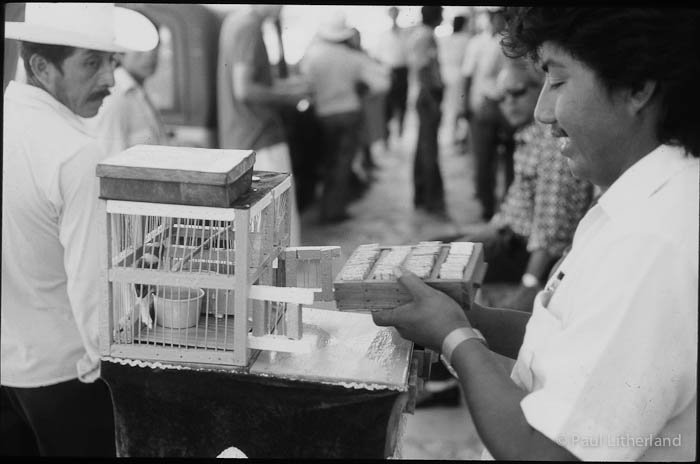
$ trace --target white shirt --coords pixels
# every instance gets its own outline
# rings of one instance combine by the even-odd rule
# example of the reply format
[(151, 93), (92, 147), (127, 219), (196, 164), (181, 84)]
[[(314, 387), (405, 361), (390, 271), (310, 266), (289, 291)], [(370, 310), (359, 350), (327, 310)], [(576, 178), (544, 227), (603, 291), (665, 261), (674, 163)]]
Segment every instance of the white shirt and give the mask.
[(392, 68), (405, 67), (408, 65), (407, 32), (405, 28), (394, 28), (392, 27), (381, 34), (377, 44), (376, 49), (373, 54), (384, 64)]
[(447, 84), (458, 83), (461, 76), (461, 71), (466, 51), (467, 44), (469, 43), (471, 36), (466, 32), (460, 32), (441, 37), (438, 40), (439, 60), (440, 62), (443, 80)]
[(99, 377), (98, 318), (100, 268), (97, 224), (98, 185), (94, 170), (102, 151), (75, 114), (42, 89), (12, 81), (6, 90), (4, 100), (2, 248), (1, 384), (14, 387), (39, 387), (78, 378), (89, 383)]
[(472, 78), (469, 95), (471, 109), (476, 111), (482, 103), (485, 97), (497, 99), (499, 95), (497, 84), (497, 77), (506, 60), (500, 45), (500, 36), (494, 36), (488, 29), (469, 40), (467, 44), (461, 70), (463, 76)]
[(320, 116), (324, 116), (353, 111), (359, 111), (361, 107), (361, 101), (354, 85), (359, 81), (364, 82), (369, 88), (371, 92), (383, 92), (388, 90), (390, 82), (388, 69), (383, 65), (373, 60), (363, 52), (352, 49), (345, 45), (320, 39), (310, 46), (300, 64), (300, 70), (309, 80), (312, 86), (316, 113)]
[(104, 101), (96, 117), (83, 120), (87, 126), (95, 133), (107, 156), (116, 154), (128, 148), (138, 144), (157, 145), (166, 145), (168, 141), (163, 123), (157, 110), (153, 105), (145, 91), (123, 67), (119, 67), (114, 71), (115, 86), (110, 89), (111, 93)]
[[(680, 149), (661, 145), (622, 174), (581, 221), (574, 237), (572, 249), (556, 273), (565, 275), (552, 294), (547, 288), (538, 294), (519, 355), (511, 375), (514, 382), (530, 393), (520, 402), (524, 415), (530, 425), (583, 460), (695, 460), (697, 368), (699, 163), (697, 158), (685, 157)], [(555, 276), (548, 284), (549, 289), (556, 280)]]

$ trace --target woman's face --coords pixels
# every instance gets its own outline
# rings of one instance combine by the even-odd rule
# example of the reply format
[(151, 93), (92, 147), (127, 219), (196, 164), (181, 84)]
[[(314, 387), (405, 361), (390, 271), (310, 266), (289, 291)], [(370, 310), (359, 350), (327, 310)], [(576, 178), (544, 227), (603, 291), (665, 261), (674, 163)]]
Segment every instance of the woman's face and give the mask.
[(526, 71), (514, 68), (507, 67), (499, 74), (498, 81), (498, 85), (501, 95), (500, 107), (508, 123), (515, 128), (523, 127), (533, 121), (533, 114), (537, 103), (539, 92), (539, 85), (532, 81)]

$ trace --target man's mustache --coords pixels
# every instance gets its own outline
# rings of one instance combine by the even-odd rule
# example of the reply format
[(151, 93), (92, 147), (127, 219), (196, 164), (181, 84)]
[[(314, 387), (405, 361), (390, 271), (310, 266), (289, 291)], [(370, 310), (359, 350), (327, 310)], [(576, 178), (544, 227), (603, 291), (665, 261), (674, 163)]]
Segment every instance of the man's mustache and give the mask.
[(89, 100), (101, 100), (105, 98), (111, 94), (112, 93), (108, 90), (101, 90), (90, 95)]

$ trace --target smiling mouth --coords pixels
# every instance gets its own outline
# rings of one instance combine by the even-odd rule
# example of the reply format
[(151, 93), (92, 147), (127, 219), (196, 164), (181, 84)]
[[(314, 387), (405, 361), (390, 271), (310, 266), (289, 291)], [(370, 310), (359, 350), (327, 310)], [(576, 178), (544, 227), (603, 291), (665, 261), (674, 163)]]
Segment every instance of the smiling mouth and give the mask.
[(562, 128), (558, 126), (552, 125), (551, 128), (551, 135), (556, 138), (559, 138), (568, 137), (568, 134)]
[(551, 135), (556, 138), (558, 143), (561, 154), (568, 157), (570, 153), (570, 139), (568, 135), (564, 130), (557, 126), (551, 126)]

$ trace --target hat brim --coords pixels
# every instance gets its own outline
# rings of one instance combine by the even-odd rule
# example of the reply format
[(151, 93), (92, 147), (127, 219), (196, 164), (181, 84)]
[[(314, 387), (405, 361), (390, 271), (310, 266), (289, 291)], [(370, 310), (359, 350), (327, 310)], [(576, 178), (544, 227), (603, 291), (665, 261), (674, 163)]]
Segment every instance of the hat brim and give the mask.
[(346, 30), (342, 30), (330, 31), (319, 30), (317, 33), (319, 37), (325, 40), (335, 42), (339, 42), (347, 40), (353, 37), (355, 33), (351, 28)]
[(22, 22), (5, 22), (5, 38), (37, 43), (69, 46), (102, 51), (113, 52), (148, 51), (153, 49), (158, 43), (158, 32), (153, 24), (143, 15), (127, 8), (115, 7), (115, 36), (113, 40), (102, 40), (91, 35), (84, 34), (74, 31), (63, 29), (59, 26), (53, 27)]

